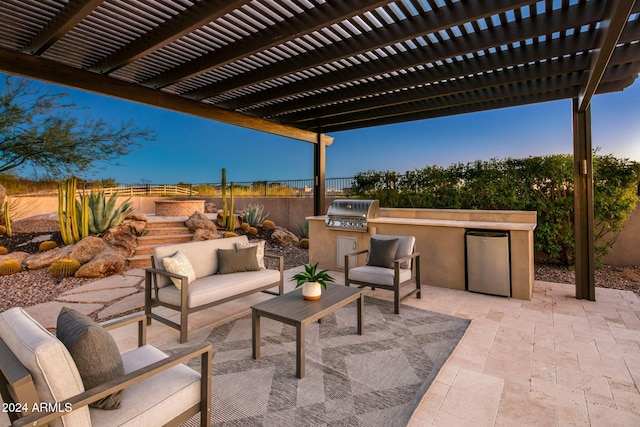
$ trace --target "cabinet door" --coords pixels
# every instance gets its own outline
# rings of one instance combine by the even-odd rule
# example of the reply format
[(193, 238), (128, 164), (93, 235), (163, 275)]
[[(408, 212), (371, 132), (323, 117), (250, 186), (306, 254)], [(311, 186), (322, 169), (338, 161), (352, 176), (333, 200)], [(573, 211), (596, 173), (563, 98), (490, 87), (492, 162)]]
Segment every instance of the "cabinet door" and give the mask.
[[(340, 237), (340, 235), (337, 239), (337, 262), (336, 264), (338, 268), (344, 269), (345, 265), (344, 260), (345, 255), (357, 251), (357, 239), (354, 237)], [(349, 258), (349, 265), (355, 268), (357, 260), (357, 256), (353, 256)]]

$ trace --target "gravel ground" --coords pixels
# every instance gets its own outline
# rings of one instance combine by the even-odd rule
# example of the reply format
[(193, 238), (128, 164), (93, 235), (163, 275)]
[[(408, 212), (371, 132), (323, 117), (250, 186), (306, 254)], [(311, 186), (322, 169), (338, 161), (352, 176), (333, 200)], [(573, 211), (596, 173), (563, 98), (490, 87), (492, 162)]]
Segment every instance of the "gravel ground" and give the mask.
[[(59, 284), (49, 273), (47, 269), (32, 271), (25, 271), (12, 275), (0, 276), (0, 312), (15, 306), (29, 306), (53, 300), (54, 298), (72, 288), (91, 282), (93, 279), (65, 278)], [(627, 267), (605, 266), (596, 271), (596, 286), (616, 289), (631, 290), (640, 296), (640, 267)], [(308, 262), (308, 250), (293, 246), (278, 245), (269, 240), (269, 233), (263, 233), (250, 239), (267, 239), (266, 252), (284, 256), (286, 270)], [(575, 283), (575, 276), (573, 270), (564, 266), (547, 263), (536, 263), (535, 270), (535, 280), (571, 284)], [(0, 236), (0, 246), (5, 246), (10, 252), (21, 251), (32, 253), (37, 251), (39, 243), (31, 241), (44, 233), (15, 233), (13, 237)], [(266, 263), (269, 268), (277, 268), (277, 262), (267, 258)], [(50, 239), (62, 243), (58, 233), (53, 233)]]

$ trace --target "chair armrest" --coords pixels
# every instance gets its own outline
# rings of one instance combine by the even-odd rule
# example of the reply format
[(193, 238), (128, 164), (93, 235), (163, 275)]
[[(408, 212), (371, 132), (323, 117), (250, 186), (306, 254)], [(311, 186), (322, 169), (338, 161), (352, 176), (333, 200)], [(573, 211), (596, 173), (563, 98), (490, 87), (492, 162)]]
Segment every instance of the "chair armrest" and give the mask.
[[(201, 390), (203, 395), (208, 394), (206, 398), (210, 398), (210, 376), (209, 367), (211, 362), (212, 346), (208, 344), (203, 344), (182, 351), (125, 375), (79, 394), (60, 402), (59, 408), (65, 408), (70, 405), (71, 412), (139, 382), (180, 364), (197, 356), (202, 356), (201, 380), (207, 383), (208, 387), (203, 386)], [(38, 426), (56, 419), (69, 412), (56, 412), (44, 411), (29, 415), (14, 421), (12, 425), (17, 427), (24, 426)]]
[(358, 251), (347, 254), (344, 255), (346, 256), (351, 256), (358, 255), (366, 253), (368, 253), (368, 249), (369, 248)]
[(279, 255), (265, 253), (264, 256), (267, 257), (279, 260), (278, 267), (279, 272), (280, 274), (279, 293), (281, 296), (284, 292), (284, 260), (283, 256)]
[(418, 258), (420, 257), (420, 253), (415, 252), (411, 254), (401, 258), (394, 260), (394, 263), (402, 263), (408, 261), (412, 260), (410, 259)]
[(138, 323), (138, 348), (146, 344), (146, 318), (145, 314), (138, 314), (133, 316), (117, 319), (100, 324), (105, 330), (111, 330), (134, 323)]

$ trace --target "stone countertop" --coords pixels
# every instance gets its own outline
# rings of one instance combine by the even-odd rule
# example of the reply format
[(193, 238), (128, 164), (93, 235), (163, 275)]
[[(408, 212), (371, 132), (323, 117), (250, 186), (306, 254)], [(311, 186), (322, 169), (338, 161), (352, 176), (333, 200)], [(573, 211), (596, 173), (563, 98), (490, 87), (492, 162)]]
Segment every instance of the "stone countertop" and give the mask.
[[(536, 223), (503, 222), (463, 220), (430, 219), (422, 218), (403, 218), (379, 217), (369, 219), (368, 222), (373, 225), (378, 224), (387, 224), (410, 225), (440, 227), (461, 228), (475, 229), (498, 230), (531, 231), (535, 229)], [(315, 216), (306, 218), (309, 220), (324, 220), (327, 216)]]

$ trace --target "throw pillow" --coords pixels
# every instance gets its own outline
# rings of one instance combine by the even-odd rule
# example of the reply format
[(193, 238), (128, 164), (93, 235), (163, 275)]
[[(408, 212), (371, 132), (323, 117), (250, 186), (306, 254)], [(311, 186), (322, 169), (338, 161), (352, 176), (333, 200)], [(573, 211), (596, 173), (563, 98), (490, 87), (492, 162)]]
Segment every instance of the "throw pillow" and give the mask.
[[(56, 336), (66, 347), (74, 361), (86, 391), (125, 375), (124, 365), (116, 343), (110, 333), (85, 315), (73, 309), (63, 307), (58, 316)], [(102, 409), (116, 409), (120, 406), (122, 391), (118, 391), (88, 406)]]
[(235, 243), (236, 250), (241, 249), (247, 248), (255, 246), (257, 247), (257, 255), (256, 253), (259, 268), (264, 269), (266, 268), (264, 260), (265, 248), (266, 241), (262, 240), (255, 243)]
[[(173, 256), (163, 258), (163, 265), (168, 272), (188, 277), (187, 283), (190, 283), (196, 279), (196, 274), (187, 256), (179, 251), (177, 251)], [(171, 280), (178, 289), (181, 289), (181, 280), (177, 278), (171, 277)]]
[(249, 271), (256, 271), (260, 270), (257, 260), (257, 246), (243, 249), (217, 249), (218, 265), (218, 274), (225, 274)]
[(395, 256), (399, 242), (398, 239), (381, 240), (373, 238), (370, 241), (369, 252), (367, 261), (367, 265), (372, 266), (376, 266), (388, 268), (393, 268)]

